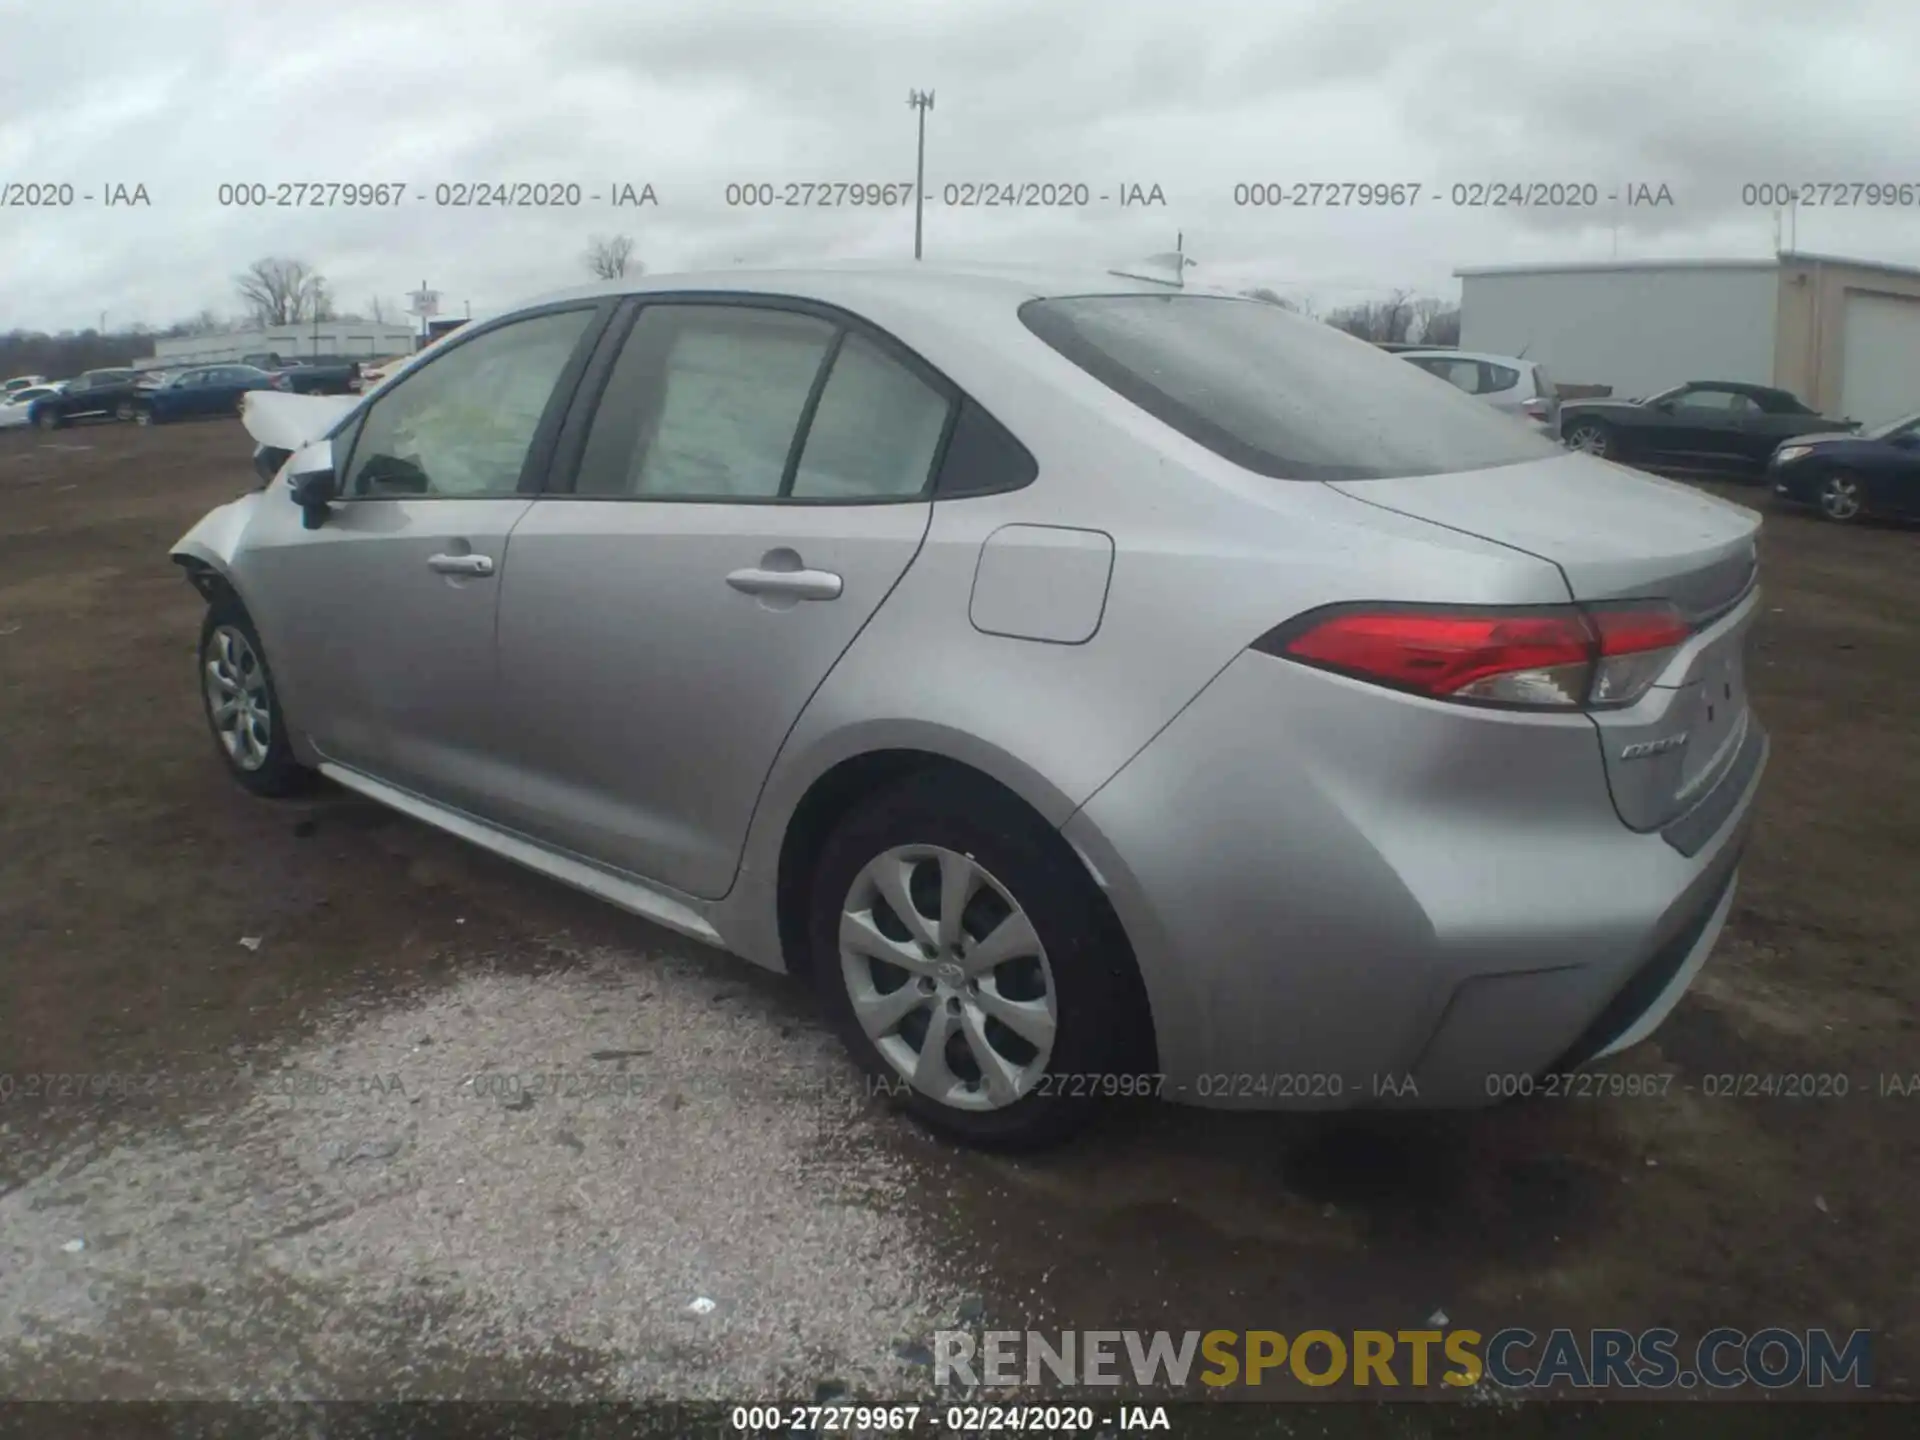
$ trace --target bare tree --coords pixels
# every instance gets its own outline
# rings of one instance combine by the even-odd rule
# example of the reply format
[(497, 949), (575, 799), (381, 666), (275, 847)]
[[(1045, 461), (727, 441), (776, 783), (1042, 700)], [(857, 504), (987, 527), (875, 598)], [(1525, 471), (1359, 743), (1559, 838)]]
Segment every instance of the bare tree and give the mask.
[(1407, 340), (1415, 312), (1413, 292), (1395, 289), (1388, 298), (1376, 306), (1376, 334), (1370, 338), (1383, 342), (1400, 343)]
[(274, 327), (330, 318), (333, 313), (333, 302), (325, 279), (303, 261), (269, 257), (256, 261), (236, 279), (237, 290), (252, 320), (264, 327)]
[(588, 269), (599, 280), (613, 280), (622, 278), (632, 269), (635, 274), (644, 273), (644, 266), (632, 260), (634, 242), (630, 236), (621, 235), (609, 237), (593, 237), (583, 258)]
[(384, 301), (378, 295), (368, 298), (366, 316), (375, 324), (386, 324), (388, 317)]
[(1335, 311), (1327, 317), (1329, 323), (1359, 338), (1378, 343), (1406, 342), (1415, 318), (1416, 307), (1412, 291), (1396, 290), (1386, 300), (1358, 303)]
[(1426, 319), (1421, 332), (1421, 343), (1438, 346), (1456, 346), (1460, 343), (1461, 323), (1461, 309), (1455, 305), (1448, 305), (1436, 310)]

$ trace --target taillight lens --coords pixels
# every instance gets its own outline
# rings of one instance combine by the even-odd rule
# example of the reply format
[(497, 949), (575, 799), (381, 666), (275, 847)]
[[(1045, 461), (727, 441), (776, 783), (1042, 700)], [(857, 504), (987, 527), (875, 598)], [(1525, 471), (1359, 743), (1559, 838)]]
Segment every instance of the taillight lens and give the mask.
[(1530, 418), (1540, 421), (1547, 421), (1550, 417), (1551, 412), (1547, 400), (1536, 398), (1523, 402), (1523, 410)]
[(1598, 607), (1506, 607), (1462, 610), (1425, 606), (1361, 605), (1332, 607), (1307, 614), (1264, 635), (1253, 647), (1266, 653), (1431, 698), (1507, 707), (1552, 709), (1615, 708), (1632, 704), (1644, 694), (1691, 632), (1682, 617), (1669, 604), (1635, 604)]

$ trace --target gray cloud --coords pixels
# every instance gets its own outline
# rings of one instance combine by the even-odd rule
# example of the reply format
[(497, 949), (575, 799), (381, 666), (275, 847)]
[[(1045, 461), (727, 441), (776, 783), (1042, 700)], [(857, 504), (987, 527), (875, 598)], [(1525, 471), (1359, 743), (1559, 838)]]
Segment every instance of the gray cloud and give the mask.
[[(1773, 212), (1741, 203), (1743, 184), (1851, 179), (1920, 183), (1920, 95), (1911, 83), (1920, 16), (1905, 0), (1824, 7), (1732, 0), (1578, 7), (1541, 1), (1209, 3), (835, 0), (827, 4), (689, 0), (532, 6), (484, 0), (431, 9), (337, 0), (321, 12), (222, 0), (167, 5), (67, 0), (55, 25), (43, 7), (0, 3), (0, 181), (146, 185), (150, 208), (0, 209), (0, 328), (168, 321), (204, 307), (233, 308), (232, 276), (259, 255), (294, 255), (322, 269), (344, 306), (398, 298), (422, 279), (480, 310), (580, 280), (589, 235), (628, 232), (651, 269), (910, 254), (913, 210), (745, 208), (725, 203), (729, 182), (909, 181), (915, 152), (909, 86), (937, 91), (928, 126), (928, 258), (1113, 262), (1169, 247), (1179, 231), (1208, 274), (1336, 302), (1400, 286), (1445, 292), (1458, 265), (1607, 256), (1765, 254), (1775, 242)], [(1494, 211), (1453, 208), (1445, 187), (1480, 180), (1668, 185), (1672, 207)], [(1792, 230), (1801, 247), (1920, 264), (1920, 207), (1897, 210), (1802, 210)], [(653, 183), (659, 207), (501, 211), (436, 207), (437, 182), (573, 181), (588, 195)], [(958, 209), (939, 203), (948, 183), (1082, 181), (1095, 194), (1158, 184), (1170, 203), (1149, 209)], [(1418, 181), (1430, 197), (1408, 210), (1236, 207), (1236, 182)], [(222, 208), (221, 183), (404, 180), (408, 199), (387, 210)]]

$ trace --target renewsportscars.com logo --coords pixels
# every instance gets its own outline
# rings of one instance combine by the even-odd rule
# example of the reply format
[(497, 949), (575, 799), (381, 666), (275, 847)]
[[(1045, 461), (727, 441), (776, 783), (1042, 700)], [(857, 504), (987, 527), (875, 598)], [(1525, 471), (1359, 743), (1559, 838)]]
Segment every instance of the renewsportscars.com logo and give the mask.
[(1543, 1335), (1518, 1327), (1486, 1334), (1468, 1329), (1305, 1331), (1060, 1331), (938, 1331), (934, 1338), (934, 1383), (993, 1387), (1061, 1385), (1155, 1387), (1284, 1385), (1424, 1388), (1432, 1384), (1463, 1389), (1486, 1381), (1508, 1389), (1598, 1389), (1871, 1388), (1871, 1331), (1855, 1330), (1840, 1338), (1828, 1330), (1773, 1327), (1750, 1332), (1717, 1327), (1687, 1346), (1675, 1330), (1555, 1329)]

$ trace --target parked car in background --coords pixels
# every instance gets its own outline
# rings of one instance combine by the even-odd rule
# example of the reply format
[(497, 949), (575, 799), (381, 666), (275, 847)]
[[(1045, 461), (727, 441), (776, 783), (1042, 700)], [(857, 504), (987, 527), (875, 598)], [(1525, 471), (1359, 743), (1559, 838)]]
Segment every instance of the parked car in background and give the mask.
[(26, 389), (46, 386), (48, 382), (45, 376), (32, 375), (14, 377), (6, 380), (0, 386), (0, 403)]
[(1521, 358), (1446, 349), (1412, 349), (1396, 351), (1399, 358), (1424, 370), (1529, 425), (1549, 439), (1560, 440), (1562, 404), (1543, 364)]
[(362, 390), (370, 390), (387, 379), (397, 369), (415, 358), (414, 353), (390, 357), (373, 361), (362, 366)]
[[(288, 457), (259, 490), (211, 511), (171, 552), (207, 601), (194, 684), (220, 764), (255, 794), (288, 794), (314, 773), (711, 944), (810, 979), (859, 1062), (916, 1116), (977, 1144), (1040, 1144), (1073, 1130), (1099, 1094), (1151, 1094), (1219, 1108), (1382, 1104), (1373, 1076), (1407, 1076), (1401, 1104), (1488, 1106), (1502, 1077), (1581, 1069), (1650, 1035), (1690, 986), (1724, 925), (1768, 742), (1748, 706), (1741, 661), (1759, 604), (1753, 511), (1568, 451), (1395, 359), (1272, 304), (1096, 274), (993, 274), (886, 267), (659, 276), (585, 288), (462, 328), (359, 404), (262, 392), (247, 400), (248, 434)], [(1229, 1077), (1307, 1076), (1324, 1085), (1233, 1084)]]
[(1920, 413), (1865, 431), (1805, 435), (1779, 445), (1769, 461), (1768, 474), (1776, 499), (1789, 504), (1814, 506), (1828, 519), (1845, 523), (1864, 515), (1920, 519)]
[(21, 388), (7, 393), (0, 400), (0, 429), (25, 427), (32, 423), (32, 404), (40, 398), (58, 393), (58, 386), (43, 384)]
[(362, 387), (362, 367), (359, 361), (327, 358), (311, 359), (288, 359), (271, 352), (246, 356), (242, 363), (285, 377), (288, 383), (283, 388), (299, 394), (356, 394)]
[(1857, 423), (1826, 418), (1787, 390), (1735, 382), (1698, 381), (1686, 383), (1643, 400), (1586, 400), (1562, 404), (1562, 428), (1568, 446), (1607, 459), (1753, 471), (1762, 471), (1781, 442), (1801, 435), (1854, 430)]
[(240, 414), (242, 396), (250, 391), (283, 388), (277, 376), (253, 366), (232, 364), (179, 371), (161, 384), (143, 390), (136, 402), (136, 422), (143, 424), (164, 423), (192, 417), (229, 416)]
[(109, 368), (88, 371), (66, 382), (57, 393), (41, 397), (32, 404), (32, 423), (41, 429), (52, 430), (84, 419), (101, 418), (132, 420), (136, 412), (136, 402), (144, 392), (140, 384), (141, 372), (130, 368)]

